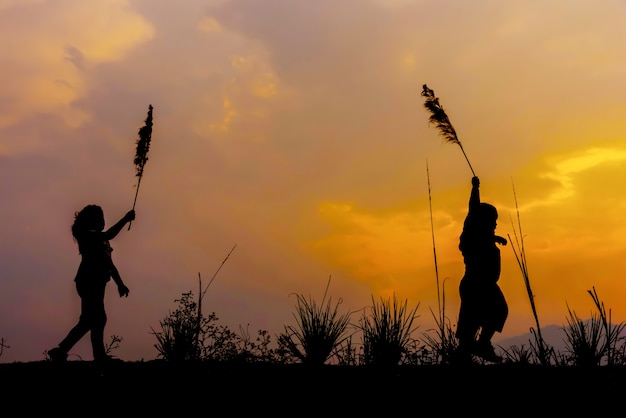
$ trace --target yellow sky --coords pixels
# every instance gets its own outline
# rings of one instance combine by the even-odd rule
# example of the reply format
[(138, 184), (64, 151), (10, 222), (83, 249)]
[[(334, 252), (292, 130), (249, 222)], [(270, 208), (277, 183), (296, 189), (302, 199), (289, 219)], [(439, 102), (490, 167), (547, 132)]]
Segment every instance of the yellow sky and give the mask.
[[(156, 357), (151, 329), (167, 314), (183, 291), (197, 291), (198, 272), (206, 284), (233, 245), (237, 246), (207, 293), (208, 308), (235, 329), (242, 324), (276, 334), (293, 321), (294, 292), (320, 299), (331, 276), (330, 294), (348, 311), (363, 309), (374, 297), (394, 295), (419, 307), (421, 331), (433, 326), (429, 309), (437, 309), (437, 283), (445, 283), (446, 313), (455, 324), (462, 259), (457, 247), (471, 185), (471, 171), (458, 145), (444, 142), (429, 122), (420, 94), (423, 83), (433, 89), (448, 113), (481, 184), (482, 199), (499, 208), (498, 234), (515, 238), (521, 224), (530, 279), (542, 325), (567, 323), (568, 306), (584, 318), (595, 310), (587, 291), (594, 287), (616, 321), (626, 320), (624, 249), (626, 198), (622, 193), (626, 155), (626, 34), (624, 1), (490, 1), (352, 0), (336, 1), (171, 0), (115, 0), (87, 4), (76, 0), (0, 0), (0, 44), (2, 51), (0, 106), (0, 158), (3, 222), (0, 231), (0, 334), (10, 346), (0, 361), (37, 360), (63, 337), (78, 317), (78, 301), (72, 281), (79, 259), (68, 229), (75, 211), (90, 203), (102, 204), (109, 226), (131, 208), (136, 181), (133, 160), (136, 135), (150, 103), (154, 106), (154, 137), (137, 201), (137, 220), (113, 242), (115, 260), (132, 293), (127, 300), (108, 292), (108, 333), (124, 337), (118, 356), (130, 360)], [(500, 338), (526, 333), (535, 323), (512, 244), (502, 248), (503, 265), (501, 284), (510, 305), (510, 318)], [(89, 342), (81, 342), (74, 352), (89, 358)]]

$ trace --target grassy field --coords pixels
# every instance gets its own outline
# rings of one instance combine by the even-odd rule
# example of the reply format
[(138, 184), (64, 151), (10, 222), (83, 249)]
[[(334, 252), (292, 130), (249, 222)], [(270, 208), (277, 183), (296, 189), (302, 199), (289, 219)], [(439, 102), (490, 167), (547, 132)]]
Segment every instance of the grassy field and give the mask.
[[(626, 339), (622, 335), (625, 323), (614, 325), (595, 292), (590, 292), (598, 307), (598, 315), (587, 321), (580, 320), (572, 311), (565, 332), (570, 348), (564, 353), (557, 352), (539, 335), (525, 348), (510, 348), (499, 364), (480, 360), (461, 366), (455, 360), (456, 341), (449, 323), (443, 323), (437, 333), (424, 340), (411, 338), (416, 311), (395, 298), (372, 300), (372, 309), (359, 318), (358, 327), (362, 332), (361, 343), (353, 343), (347, 333), (349, 316), (341, 313), (324, 297), (322, 305), (300, 295), (296, 307), (298, 322), (279, 335), (277, 348), (270, 348), (270, 334), (261, 330), (257, 336), (234, 333), (218, 323), (215, 315), (204, 316), (190, 292), (182, 295), (177, 309), (161, 322), (161, 330), (155, 332), (159, 356), (156, 360), (136, 362), (114, 361), (102, 365), (89, 361), (0, 363), (0, 406), (11, 415), (113, 416), (117, 415), (227, 417), (388, 417), (421, 415), (498, 417), (504, 414), (536, 416), (606, 416), (621, 413), (623, 396), (626, 392)], [(114, 336), (108, 350), (114, 352), (122, 340)]]
[(420, 415), (425, 413), (446, 416), (453, 414), (471, 413), (480, 416), (499, 416), (503, 414), (574, 415), (621, 413), (621, 400), (626, 392), (626, 367), (549, 367), (509, 364), (456, 367), (441, 365), (380, 369), (363, 366), (338, 366), (306, 367), (300, 364), (284, 365), (247, 364), (235, 365), (188, 363), (177, 365), (159, 360), (144, 362), (116, 362), (105, 367), (98, 367), (90, 361), (73, 361), (58, 365), (49, 361), (0, 364), (1, 404), (5, 412), (12, 411), (10, 417), (42, 412), (53, 415), (74, 416), (89, 414), (97, 416), (139, 414), (143, 416), (182, 416), (190, 414), (206, 417), (222, 417), (260, 415), (292, 417), (330, 417)]

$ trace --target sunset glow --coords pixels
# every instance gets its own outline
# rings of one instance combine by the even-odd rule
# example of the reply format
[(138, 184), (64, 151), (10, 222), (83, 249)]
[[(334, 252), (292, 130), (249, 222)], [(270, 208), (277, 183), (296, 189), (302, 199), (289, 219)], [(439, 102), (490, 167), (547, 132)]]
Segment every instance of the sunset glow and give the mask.
[[(497, 233), (514, 241), (502, 248), (501, 286), (510, 305), (510, 318), (496, 340), (525, 333), (536, 325), (513, 247), (522, 237), (540, 322), (565, 325), (568, 306), (585, 318), (595, 310), (588, 292), (593, 286), (616, 322), (626, 321), (626, 95), (626, 1), (451, 1), (445, 2), (358, 0), (275, 1), (231, 0), (144, 1), (0, 1), (0, 44), (2, 51), (0, 106), (0, 160), (3, 222), (0, 231), (0, 335), (9, 346), (0, 362), (42, 360), (44, 350), (54, 346), (79, 316), (79, 301), (72, 282), (80, 259), (69, 229), (75, 212), (91, 202), (102, 205), (109, 226), (132, 207), (136, 184), (133, 159), (136, 136), (150, 104), (154, 106), (153, 143), (136, 205), (137, 219), (112, 242), (116, 262), (131, 295), (120, 300), (112, 285), (107, 289), (107, 334), (124, 338), (116, 355), (126, 360), (156, 358), (152, 329), (171, 311), (182, 292), (197, 292), (199, 272), (205, 285), (221, 266), (204, 303), (225, 325), (265, 329), (274, 335), (293, 322), (294, 292), (320, 300), (330, 276), (329, 294), (351, 312), (367, 306), (373, 297), (394, 295), (419, 307), (420, 332), (433, 327), (430, 309), (437, 309), (437, 282), (445, 294), (447, 316), (455, 324), (463, 262), (457, 245), (468, 203), (472, 173), (458, 145), (445, 142), (429, 123), (420, 93), (423, 83), (433, 89), (446, 109), (481, 183), (481, 198), (499, 208)], [(73, 352), (89, 359), (89, 343), (85, 340)], [(236, 250), (222, 266), (225, 256), (236, 243)]]

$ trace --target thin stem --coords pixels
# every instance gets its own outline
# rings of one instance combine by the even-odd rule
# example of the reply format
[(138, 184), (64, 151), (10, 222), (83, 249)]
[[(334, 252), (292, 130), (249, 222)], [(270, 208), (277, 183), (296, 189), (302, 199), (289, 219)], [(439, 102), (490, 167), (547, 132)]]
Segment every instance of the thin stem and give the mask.
[(237, 244), (235, 244), (226, 256), (217, 270), (216, 270), (211, 279), (205, 288), (200, 297), (200, 298), (204, 297), (205, 294), (219, 272), (234, 250), (236, 248)]
[(440, 327), (443, 327), (443, 322), (440, 291), (439, 276), (437, 258), (435, 241), (432, 208), (432, 201), (431, 194), (430, 179), (428, 165), (428, 160), (426, 160), (426, 164), (428, 187), (429, 202), (430, 214), (431, 232), (433, 249), (434, 260), (436, 280), (439, 318)]
[(457, 142), (457, 143), (461, 149), (462, 152), (468, 164), (473, 176), (477, 176), (476, 175), (470, 162), (465, 152), (463, 147), (460, 142)]
[[(137, 184), (136, 191), (132, 208), (134, 211), (136, 203), (138, 194), (139, 188), (141, 182), (142, 176), (139, 176), (138, 182)], [(131, 228), (132, 221), (130, 221), (128, 226), (128, 230), (132, 229)]]

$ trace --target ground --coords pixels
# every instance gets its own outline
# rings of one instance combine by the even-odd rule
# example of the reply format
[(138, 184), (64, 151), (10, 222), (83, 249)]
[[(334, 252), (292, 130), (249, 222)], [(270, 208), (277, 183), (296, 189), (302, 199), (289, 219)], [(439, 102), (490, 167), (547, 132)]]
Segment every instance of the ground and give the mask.
[(56, 365), (49, 361), (0, 364), (0, 392), (2, 409), (14, 416), (41, 412), (53, 415), (76, 416), (92, 412), (99, 416), (135, 414), (161, 416), (182, 416), (192, 414), (204, 417), (248, 416), (257, 414), (278, 417), (330, 417), (420, 415), (427, 413), (448, 416), (452, 414), (476, 413), (480, 416), (499, 416), (505, 414), (565, 415), (608, 414), (621, 409), (621, 400), (626, 390), (626, 367), (564, 368), (509, 364), (454, 367), (441, 365), (406, 367), (382, 370), (363, 367), (326, 366), (319, 368), (308, 368), (301, 365), (223, 365), (191, 364), (177, 365), (157, 360), (145, 362), (116, 362), (101, 368), (89, 361), (74, 361)]

